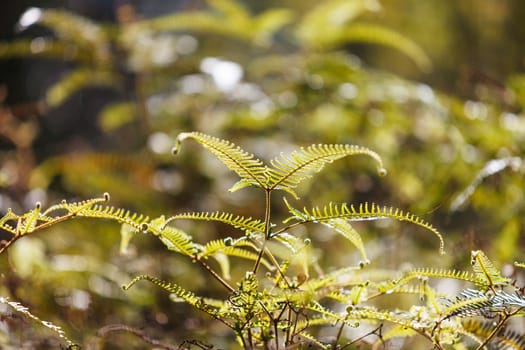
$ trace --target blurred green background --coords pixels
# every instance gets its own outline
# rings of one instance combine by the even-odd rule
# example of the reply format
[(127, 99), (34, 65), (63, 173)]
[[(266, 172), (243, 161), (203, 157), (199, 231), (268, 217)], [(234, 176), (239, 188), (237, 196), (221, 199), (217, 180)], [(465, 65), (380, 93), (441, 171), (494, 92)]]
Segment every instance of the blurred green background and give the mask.
[[(311, 143), (356, 143), (379, 152), (390, 174), (379, 178), (368, 160), (357, 158), (333, 164), (300, 189), (301, 199), (295, 206), (325, 205), (328, 201), (355, 203), (370, 201), (409, 210), (435, 225), (444, 233), (448, 255), (439, 257), (435, 240), (415, 228), (390, 222), (366, 223), (357, 227), (365, 238), (373, 266), (398, 269), (408, 266), (466, 267), (471, 250), (482, 249), (510, 275), (524, 282), (510, 264), (524, 260), (524, 202), (525, 100), (523, 2), (517, 0), (455, 1), (428, 0), (294, 1), (248, 1), (233, 3), (226, 1), (19, 1), (0, 4), (0, 212), (24, 212), (40, 201), (45, 207), (64, 199), (86, 199), (110, 192), (112, 204), (154, 217), (190, 210), (222, 210), (259, 218), (264, 213), (262, 193), (248, 188), (232, 194), (226, 191), (237, 179), (200, 148), (190, 146), (176, 158), (169, 153), (178, 132), (196, 130), (229, 139), (265, 160)], [(181, 305), (170, 303), (164, 292), (147, 287), (123, 293), (119, 286), (142, 272), (174, 280), (191, 290), (211, 294), (221, 286), (207, 285), (205, 276), (195, 272), (191, 263), (169, 253), (150, 237), (136, 237), (127, 254), (119, 254), (119, 226), (110, 223), (73, 221), (15, 243), (8, 256), (1, 256), (0, 294), (19, 300), (40, 316), (63, 326), (72, 338), (95, 348), (102, 339), (118, 348), (145, 348), (129, 334), (104, 336), (104, 326), (119, 323), (143, 329), (157, 338), (176, 344), (187, 338), (202, 338), (218, 346), (227, 346), (215, 324)], [(14, 319), (0, 336), (0, 344), (8, 348), (53, 348), (56, 344), (44, 330), (27, 329)], [(356, 263), (359, 252), (342, 249), (339, 241), (320, 232), (311, 232), (321, 248), (318, 253), (322, 267)], [(183, 225), (199, 241), (235, 234), (215, 225)], [(275, 211), (286, 215), (284, 206), (276, 200)]]

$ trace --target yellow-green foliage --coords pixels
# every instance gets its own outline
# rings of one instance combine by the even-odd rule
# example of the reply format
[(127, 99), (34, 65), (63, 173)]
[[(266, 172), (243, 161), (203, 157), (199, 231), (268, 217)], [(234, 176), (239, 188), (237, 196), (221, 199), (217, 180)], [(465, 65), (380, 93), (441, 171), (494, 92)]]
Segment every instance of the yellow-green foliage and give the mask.
[[(229, 328), (240, 346), (246, 349), (264, 348), (283, 349), (292, 346), (312, 346), (329, 349), (347, 346), (354, 341), (345, 328), (359, 330), (363, 321), (386, 331), (383, 339), (420, 337), (436, 348), (444, 349), (468, 338), (478, 343), (479, 347), (489, 344), (504, 348), (523, 349), (524, 335), (505, 328), (510, 318), (523, 318), (525, 314), (525, 297), (524, 292), (503, 275), (482, 251), (472, 251), (472, 272), (452, 270), (438, 267), (419, 268), (401, 273), (392, 270), (386, 274), (369, 267), (364, 243), (360, 233), (350, 225), (350, 221), (391, 219), (418, 225), (439, 238), (439, 249), (443, 252), (443, 239), (438, 230), (418, 217), (400, 210), (371, 204), (347, 205), (330, 205), (301, 211), (284, 202), (292, 215), (280, 223), (273, 220), (271, 192), (283, 190), (297, 197), (294, 190), (299, 183), (314, 176), (328, 163), (348, 155), (367, 154), (383, 168), (379, 156), (366, 148), (346, 145), (316, 145), (292, 152), (291, 156), (282, 155), (268, 165), (231, 142), (200, 133), (183, 133), (177, 139), (177, 152), (182, 141), (191, 138), (201, 144), (244, 181), (241, 187), (254, 186), (264, 190), (265, 196), (261, 201), (265, 215), (259, 220), (223, 212), (188, 212), (175, 215), (167, 219), (163, 216), (151, 219), (145, 216), (102, 204), (109, 200), (109, 195), (81, 202), (62, 202), (43, 211), (39, 203), (32, 211), (19, 215), (10, 211), (0, 219), (0, 227), (12, 236), (0, 247), (0, 253), (5, 252), (17, 240), (72, 218), (93, 218), (111, 220), (122, 224), (122, 250), (126, 249), (132, 236), (138, 232), (148, 233), (159, 239), (168, 249), (185, 257), (203, 267), (210, 280), (216, 280), (225, 290), (223, 296), (200, 296), (178, 284), (147, 275), (140, 275), (123, 287), (127, 290), (141, 280), (146, 280), (172, 293), (172, 301), (185, 303), (205, 313)], [(312, 257), (314, 232), (308, 229), (310, 223), (321, 223), (340, 234), (356, 247), (364, 261), (353, 266), (344, 266), (325, 274)], [(181, 220), (217, 222), (236, 228), (238, 234), (200, 244), (183, 230), (171, 225)], [(455, 296), (438, 291), (427, 279), (452, 279), (473, 284), (474, 288), (466, 286)], [(416, 295), (418, 301), (406, 309), (399, 307), (380, 307), (374, 300), (381, 298), (393, 298), (403, 294)], [(231, 273), (230, 258), (248, 262), (243, 275)], [(332, 329), (333, 337), (329, 341), (319, 334), (319, 329)], [(58, 327), (47, 325), (72, 346), (73, 344)], [(301, 226), (306, 229), (307, 238), (302, 238), (295, 233)]]

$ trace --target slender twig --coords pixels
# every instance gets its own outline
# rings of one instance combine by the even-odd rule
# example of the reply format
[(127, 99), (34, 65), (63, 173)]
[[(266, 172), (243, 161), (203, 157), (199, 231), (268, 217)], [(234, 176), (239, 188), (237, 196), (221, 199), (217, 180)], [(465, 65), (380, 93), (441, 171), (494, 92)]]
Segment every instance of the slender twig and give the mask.
[(236, 290), (228, 284), (223, 278), (219, 276), (217, 272), (216, 272), (208, 265), (202, 260), (196, 257), (193, 257), (197, 262), (207, 270), (210, 274), (230, 292), (234, 292)]
[[(342, 350), (357, 343), (361, 341), (365, 338), (371, 335), (376, 335), (383, 344), (384, 344), (383, 338), (382, 335), (382, 330), (383, 324), (380, 324), (378, 327), (367, 333), (349, 343), (345, 344), (344, 346), (340, 348)], [(338, 340), (340, 336), (338, 333)], [(336, 344), (335, 342), (334, 346), (334, 348)]]
[(488, 344), (489, 342), (497, 333), (503, 326), (504, 324), (513, 314), (509, 314), (505, 312), (504, 315), (493, 330), (489, 335), (484, 341), (484, 342), (479, 345), (476, 349), (476, 350), (480, 350)]
[(175, 347), (171, 345), (162, 343), (158, 340), (152, 338), (145, 334), (142, 330), (125, 325), (121, 324), (111, 324), (113, 325), (108, 325), (101, 328), (97, 331), (98, 336), (102, 338), (106, 338), (109, 333), (114, 332), (126, 332), (134, 335), (137, 337), (142, 339), (143, 341), (156, 347), (168, 350), (176, 350), (181, 348)]
[(265, 239), (262, 247), (259, 253), (255, 264), (253, 269), (253, 273), (256, 274), (260, 265), (261, 260), (266, 248), (266, 243), (271, 237), (270, 238), (271, 232), (271, 226), (270, 221), (271, 215), (270, 206), (271, 194), (271, 190), (266, 190), (265, 193), (265, 232), (264, 239)]

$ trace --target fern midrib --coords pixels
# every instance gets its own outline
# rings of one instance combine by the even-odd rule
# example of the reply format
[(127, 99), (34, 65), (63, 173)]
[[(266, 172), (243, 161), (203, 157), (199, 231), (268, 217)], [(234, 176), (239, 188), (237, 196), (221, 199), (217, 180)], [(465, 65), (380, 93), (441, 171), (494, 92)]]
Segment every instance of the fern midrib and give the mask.
[[(337, 157), (341, 157), (344, 155), (321, 155), (311, 160), (308, 162), (306, 162), (301, 165), (296, 167), (283, 176), (274, 184), (269, 187), (268, 190), (272, 191), (273, 190), (278, 186), (283, 183), (292, 176), (300, 171), (309, 165), (315, 162), (324, 158)], [(277, 173), (276, 169), (271, 169), (269, 170), (273, 170)]]
[(239, 162), (235, 157), (231, 157), (228, 152), (223, 151), (220, 147), (214, 147), (212, 143), (208, 142), (204, 139), (200, 141), (207, 147), (208, 147), (225, 156), (229, 159), (240, 168), (249, 175), (252, 179), (256, 181), (260, 188), (266, 188), (265, 184), (261, 182), (257, 175), (253, 173), (250, 169), (250, 168), (245, 167), (242, 162)]

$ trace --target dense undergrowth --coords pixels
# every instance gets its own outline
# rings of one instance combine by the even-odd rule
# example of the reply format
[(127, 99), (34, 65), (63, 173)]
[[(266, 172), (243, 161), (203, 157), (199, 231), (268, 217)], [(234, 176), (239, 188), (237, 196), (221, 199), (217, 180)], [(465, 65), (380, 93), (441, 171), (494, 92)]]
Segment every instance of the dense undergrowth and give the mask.
[[(40, 100), (21, 109), (2, 103), (0, 189), (1, 231), (0, 344), (7, 348), (41, 349), (74, 344), (90, 349), (119, 348), (283, 348), (291, 345), (336, 348), (388, 348), (523, 349), (523, 264), (525, 122), (523, 116), (523, 78), (516, 73), (502, 86), (478, 84), (476, 98), (462, 99), (369, 67), (348, 50), (347, 43), (366, 43), (397, 50), (419, 70), (430, 70), (430, 60), (412, 40), (374, 21), (369, 1), (328, 1), (303, 11), (267, 8), (254, 14), (235, 1), (215, 0), (202, 9), (142, 20), (127, 6), (121, 7), (117, 24), (101, 24), (62, 10), (42, 10), (36, 24), (53, 32), (0, 44), (0, 58), (41, 60), (60, 63), (62, 74)], [(72, 115), (54, 124), (50, 119), (66, 105), (101, 95), (116, 97), (86, 123)], [(211, 152), (203, 152), (191, 144), (174, 159), (170, 150), (179, 141), (190, 138)], [(371, 158), (388, 176), (370, 171)], [(135, 282), (145, 279), (163, 288)], [(332, 13), (339, 13), (339, 22), (330, 21)], [(3, 88), (0, 101), (10, 92)]]

